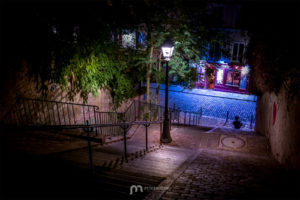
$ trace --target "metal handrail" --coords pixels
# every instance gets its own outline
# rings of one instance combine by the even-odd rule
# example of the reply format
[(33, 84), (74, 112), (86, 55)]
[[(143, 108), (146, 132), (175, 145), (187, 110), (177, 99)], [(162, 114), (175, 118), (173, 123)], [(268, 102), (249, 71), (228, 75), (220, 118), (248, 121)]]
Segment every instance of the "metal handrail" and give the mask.
[(70, 102), (65, 102), (50, 100), (37, 99), (27, 98), (23, 98), (23, 100), (27, 100), (38, 101), (48, 102), (57, 103), (68, 104), (73, 105), (86, 106), (95, 107), (97, 111), (98, 109), (99, 111), (99, 106), (87, 104), (83, 104)]

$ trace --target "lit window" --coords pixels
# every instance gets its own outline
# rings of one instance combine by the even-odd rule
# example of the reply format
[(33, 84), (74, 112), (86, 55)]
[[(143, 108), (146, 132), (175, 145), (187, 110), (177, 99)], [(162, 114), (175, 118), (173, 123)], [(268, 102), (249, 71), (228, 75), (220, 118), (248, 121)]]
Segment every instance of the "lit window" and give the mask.
[(126, 33), (128, 34), (124, 33), (126, 34), (122, 34), (122, 46), (125, 48), (135, 48), (136, 44), (136, 34), (134, 33)]
[(228, 70), (226, 80), (226, 85), (239, 86), (240, 82), (240, 72), (233, 70)]
[(217, 84), (223, 84), (223, 78), (224, 70), (222, 69), (218, 69), (217, 72)]
[(245, 67), (242, 67), (241, 74), (241, 76), (245, 76), (249, 73), (249, 69), (246, 65)]
[(205, 81), (205, 74), (206, 70), (205, 66), (202, 66), (201, 69), (201, 76), (200, 81), (203, 82)]

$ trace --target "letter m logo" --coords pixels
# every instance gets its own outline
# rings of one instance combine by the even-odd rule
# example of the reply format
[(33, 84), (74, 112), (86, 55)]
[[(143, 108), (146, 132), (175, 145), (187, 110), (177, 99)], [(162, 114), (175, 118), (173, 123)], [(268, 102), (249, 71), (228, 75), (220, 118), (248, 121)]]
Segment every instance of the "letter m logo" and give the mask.
[(130, 188), (130, 195), (134, 194), (132, 193), (134, 192), (138, 192), (140, 189), (140, 192), (143, 192), (143, 187), (140, 185), (131, 185)]

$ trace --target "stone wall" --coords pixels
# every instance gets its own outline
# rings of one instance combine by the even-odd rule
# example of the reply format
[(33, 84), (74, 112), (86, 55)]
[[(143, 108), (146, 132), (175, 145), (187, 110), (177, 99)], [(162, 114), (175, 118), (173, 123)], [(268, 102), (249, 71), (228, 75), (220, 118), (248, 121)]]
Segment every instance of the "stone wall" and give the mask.
[[(36, 81), (29, 74), (28, 68), (24, 65), (17, 69), (8, 71), (8, 73), (1, 81), (0, 106), (0, 120), (9, 112), (16, 103), (18, 98), (42, 98), (42, 93), (38, 89)], [(112, 111), (112, 104), (111, 106), (112, 99), (108, 90), (100, 89), (98, 91), (98, 96), (95, 97), (90, 93), (86, 104), (99, 106), (100, 111)], [(57, 84), (49, 84), (48, 87), (47, 97), (44, 99), (50, 100), (66, 102), (70, 102), (67, 98), (67, 93), (63, 91)], [(123, 103), (118, 110), (120, 112), (126, 109), (126, 107), (132, 102), (130, 100)], [(80, 95), (75, 95), (73, 103), (84, 103)]]
[(278, 161), (290, 169), (300, 169), (300, 109), (299, 98), (296, 97), (288, 99), (286, 91), (282, 88), (277, 95), (273, 93), (264, 93), (262, 96), (258, 97), (257, 104), (256, 118), (256, 122), (255, 131), (269, 138), (271, 149), (274, 156)]

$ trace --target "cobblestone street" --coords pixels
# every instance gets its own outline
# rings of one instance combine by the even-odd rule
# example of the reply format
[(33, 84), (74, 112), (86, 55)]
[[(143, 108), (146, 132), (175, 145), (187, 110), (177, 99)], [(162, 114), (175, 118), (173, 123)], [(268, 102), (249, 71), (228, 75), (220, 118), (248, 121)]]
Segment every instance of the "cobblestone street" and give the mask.
[(205, 150), (200, 150), (197, 157), (173, 183), (169, 189), (164, 194), (161, 199), (163, 200), (174, 199), (299, 199), (299, 180), (281, 169), (277, 163), (270, 158), (266, 157), (265, 158), (246, 154), (238, 152), (233, 152), (207, 149)]

